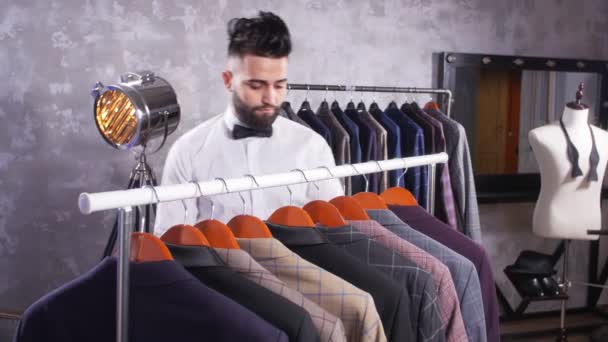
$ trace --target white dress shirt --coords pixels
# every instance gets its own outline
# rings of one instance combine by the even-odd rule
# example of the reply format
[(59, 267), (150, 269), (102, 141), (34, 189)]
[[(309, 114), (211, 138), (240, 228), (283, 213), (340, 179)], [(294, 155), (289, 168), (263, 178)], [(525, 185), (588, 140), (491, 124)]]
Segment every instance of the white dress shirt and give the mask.
[[(247, 174), (262, 175), (290, 171), (294, 169), (308, 169), (322, 166), (333, 167), (335, 162), (331, 149), (323, 138), (311, 129), (279, 116), (273, 124), (273, 134), (270, 138), (252, 137), (236, 140), (232, 138), (232, 131), (235, 124), (246, 126), (236, 116), (231, 104), (224, 113), (211, 118), (187, 132), (174, 143), (169, 152), (164, 167), (161, 184), (165, 185), (210, 180), (220, 177), (225, 179), (241, 177)], [(160, 235), (174, 225), (183, 223), (192, 224), (211, 217), (212, 200), (214, 207), (213, 218), (226, 223), (232, 218), (243, 213), (243, 202), (237, 193), (231, 193), (183, 201), (188, 209), (186, 218), (183, 203), (179, 201), (158, 204), (155, 225), (155, 234)], [(279, 187), (251, 191), (242, 193), (246, 203), (246, 214), (251, 214), (265, 220), (277, 209), (290, 204), (288, 188)], [(317, 182), (320, 191), (312, 184), (301, 184), (289, 186), (293, 193), (293, 205), (301, 207), (310, 201), (318, 199), (328, 200), (345, 194), (339, 179)]]

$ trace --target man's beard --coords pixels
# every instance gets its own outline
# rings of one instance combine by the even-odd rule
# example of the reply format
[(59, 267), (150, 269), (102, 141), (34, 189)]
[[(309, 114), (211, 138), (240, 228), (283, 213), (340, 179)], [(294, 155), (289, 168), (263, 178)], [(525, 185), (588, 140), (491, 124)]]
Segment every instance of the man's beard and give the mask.
[[(233, 93), (233, 103), (236, 115), (238, 118), (240, 120), (251, 128), (261, 130), (270, 128), (278, 116), (279, 114), (279, 107), (269, 106), (265, 105), (253, 107), (249, 107), (240, 99), (236, 93)], [(255, 111), (261, 109), (266, 109), (269, 108), (273, 108), (274, 112), (270, 115), (260, 116), (256, 115)]]

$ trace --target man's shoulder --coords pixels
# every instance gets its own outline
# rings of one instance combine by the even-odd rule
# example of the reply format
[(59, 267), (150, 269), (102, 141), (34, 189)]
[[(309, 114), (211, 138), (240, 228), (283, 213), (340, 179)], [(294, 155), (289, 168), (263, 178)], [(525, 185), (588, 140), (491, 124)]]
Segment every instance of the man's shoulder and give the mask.
[(280, 116), (277, 118), (275, 123), (279, 126), (282, 135), (289, 136), (290, 139), (298, 141), (302, 143), (310, 143), (325, 142), (324, 138), (316, 132), (310, 128), (300, 124), (296, 122)]
[(218, 114), (206, 120), (185, 132), (184, 134), (177, 138), (172, 148), (178, 148), (181, 146), (189, 146), (190, 149), (196, 145), (204, 144), (206, 138), (216, 125), (222, 121), (223, 114)]

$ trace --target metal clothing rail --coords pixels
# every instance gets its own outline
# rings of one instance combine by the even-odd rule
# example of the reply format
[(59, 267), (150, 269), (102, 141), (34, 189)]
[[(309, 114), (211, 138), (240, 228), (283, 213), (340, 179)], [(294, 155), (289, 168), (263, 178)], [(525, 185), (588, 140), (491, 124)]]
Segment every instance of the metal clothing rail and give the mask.
[(450, 89), (436, 88), (399, 87), (369, 86), (358, 86), (336, 85), (312, 84), (302, 84), (290, 83), (286, 86), (288, 90), (326, 91), (338, 91), (369, 92), (396, 93), (417, 94), (415, 93), (428, 94), (438, 94), (447, 96), (447, 102), (446, 115), (451, 118), (451, 107), (453, 94)]
[(434, 201), (436, 174), (436, 164), (446, 163), (448, 159), (447, 153), (440, 153), (430, 155), (342, 165), (333, 167), (320, 166), (319, 168), (256, 176), (246, 176), (237, 178), (152, 187), (95, 193), (80, 193), (78, 201), (80, 211), (85, 214), (106, 210), (118, 209), (118, 251), (119, 255), (117, 285), (117, 342), (128, 342), (128, 320), (130, 233), (132, 225), (132, 207), (136, 206), (189, 199), (205, 196), (246, 191), (299, 184), (387, 171), (398, 169), (422, 166), (428, 166), (430, 170), (429, 185), (428, 208), (432, 211), (434, 207)]

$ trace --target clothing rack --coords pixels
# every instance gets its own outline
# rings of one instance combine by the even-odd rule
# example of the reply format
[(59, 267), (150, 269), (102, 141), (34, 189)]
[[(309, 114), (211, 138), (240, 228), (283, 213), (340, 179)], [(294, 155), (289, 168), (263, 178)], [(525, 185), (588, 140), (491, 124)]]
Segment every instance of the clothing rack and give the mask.
[(248, 191), (274, 187), (286, 186), (387, 171), (398, 169), (422, 166), (428, 166), (430, 171), (429, 184), (430, 211), (434, 206), (434, 201), (436, 174), (436, 164), (446, 163), (449, 157), (445, 152), (436, 154), (352, 164), (348, 164), (332, 167), (322, 166), (318, 168), (265, 175), (205, 181), (162, 186), (94, 193), (81, 193), (78, 200), (79, 210), (84, 214), (107, 210), (118, 209), (118, 225), (119, 255), (117, 285), (117, 342), (128, 342), (128, 319), (130, 236), (130, 227), (132, 227), (132, 207), (137, 206), (189, 199), (220, 194)]
[(324, 91), (340, 91), (363, 92), (373, 92), (371, 93), (380, 92), (385, 93), (426, 94), (438, 94), (447, 96), (447, 106), (445, 114), (449, 117), (451, 117), (452, 92), (448, 89), (438, 88), (428, 88), (406, 87), (394, 87), (372, 86), (358, 86), (336, 85), (312, 84), (304, 84), (290, 83), (286, 86), (288, 90)]

